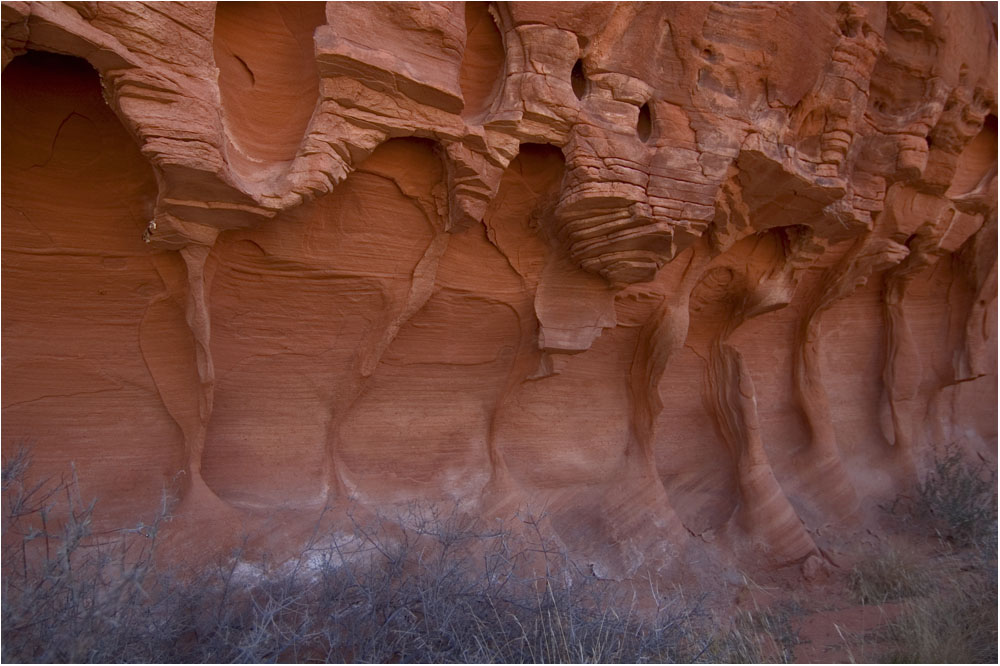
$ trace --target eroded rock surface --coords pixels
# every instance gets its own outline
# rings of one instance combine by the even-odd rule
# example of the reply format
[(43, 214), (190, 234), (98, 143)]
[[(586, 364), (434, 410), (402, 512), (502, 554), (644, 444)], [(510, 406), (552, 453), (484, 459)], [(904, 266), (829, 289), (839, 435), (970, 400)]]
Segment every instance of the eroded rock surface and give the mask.
[(162, 489), (178, 495), (179, 531), (281, 514), (283, 525), (308, 525), (321, 507), (358, 503), (375, 511), (404, 501), (457, 502), (462, 511), (488, 517), (538, 507), (564, 545), (617, 575), (751, 554), (772, 565), (815, 561), (872, 518), (878, 503), (911, 486), (937, 450), (952, 444), (997, 465), (997, 17), (989, 3), (183, 3), (3, 3), (3, 447), (29, 443), (41, 469), (59, 471), (74, 461), (84, 489), (118, 517), (154, 510)]

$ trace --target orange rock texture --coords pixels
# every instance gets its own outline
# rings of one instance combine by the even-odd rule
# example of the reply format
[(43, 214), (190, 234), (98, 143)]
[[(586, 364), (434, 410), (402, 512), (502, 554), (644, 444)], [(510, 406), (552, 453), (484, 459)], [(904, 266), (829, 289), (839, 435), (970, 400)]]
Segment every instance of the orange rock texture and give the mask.
[(564, 546), (614, 573), (751, 551), (774, 565), (818, 562), (852, 531), (877, 523), (878, 504), (909, 489), (941, 448), (954, 445), (997, 465), (997, 20), (995, 3), (122, 3), (3, 2), (3, 448), (30, 444), (37, 468), (55, 473), (74, 463), (83, 490), (120, 518), (155, 509), (164, 488), (178, 496), (178, 516), (235, 523), (269, 515), (306, 525), (320, 507), (354, 502), (377, 511), (406, 501), (457, 502), (463, 512), (489, 517), (538, 506)]

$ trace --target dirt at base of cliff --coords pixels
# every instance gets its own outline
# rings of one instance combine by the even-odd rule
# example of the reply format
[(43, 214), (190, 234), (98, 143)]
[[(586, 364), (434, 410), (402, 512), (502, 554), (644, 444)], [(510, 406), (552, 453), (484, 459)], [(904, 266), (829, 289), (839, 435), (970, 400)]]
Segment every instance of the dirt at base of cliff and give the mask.
[(837, 562), (809, 580), (793, 567), (755, 576), (744, 575), (741, 585), (732, 586), (732, 604), (713, 609), (720, 620), (730, 622), (731, 649), (751, 662), (806, 663), (994, 663), (997, 657), (997, 595), (996, 524), (992, 524), (993, 534), (978, 543), (958, 542), (941, 534), (925, 523), (899, 525), (879, 535), (868, 530), (853, 546), (838, 554)]

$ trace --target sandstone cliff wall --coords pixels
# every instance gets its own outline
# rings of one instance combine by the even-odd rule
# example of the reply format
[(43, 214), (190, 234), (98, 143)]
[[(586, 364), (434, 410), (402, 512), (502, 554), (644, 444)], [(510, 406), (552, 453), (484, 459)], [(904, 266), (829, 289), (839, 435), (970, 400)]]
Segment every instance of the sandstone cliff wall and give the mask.
[(806, 561), (873, 516), (877, 504), (909, 487), (941, 447), (956, 445), (997, 465), (997, 18), (989, 3), (420, 3), (2, 3), (3, 11), (3, 448), (30, 443), (38, 467), (55, 472), (74, 462), (83, 487), (118, 518), (154, 510), (164, 487), (179, 496), (181, 518), (235, 523), (269, 515), (306, 525), (320, 507), (354, 501), (374, 509), (409, 500), (458, 502), (465, 512), (501, 516), (527, 504), (542, 508), (565, 545), (623, 572), (686, 552), (753, 550), (775, 564)]

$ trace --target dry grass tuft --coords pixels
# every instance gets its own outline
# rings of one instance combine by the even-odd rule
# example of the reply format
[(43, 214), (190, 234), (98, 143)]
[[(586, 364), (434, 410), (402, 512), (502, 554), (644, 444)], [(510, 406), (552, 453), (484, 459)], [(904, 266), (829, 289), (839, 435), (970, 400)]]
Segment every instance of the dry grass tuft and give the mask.
[(791, 609), (781, 607), (764, 610), (757, 609), (740, 611), (733, 620), (730, 630), (726, 633), (718, 636), (710, 651), (713, 663), (791, 663), (793, 659), (793, 649), (801, 641), (791, 625)]
[(908, 601), (904, 611), (897, 620), (890, 625), (888, 633), (889, 643), (895, 646), (884, 658), (892, 663), (997, 663), (997, 601), (997, 590), (995, 585), (990, 589), (968, 583), (951, 583), (927, 596)]
[(849, 580), (850, 587), (859, 602), (868, 605), (876, 605), (897, 601), (927, 593), (930, 588), (930, 575), (925, 569), (926, 565), (904, 551), (891, 548), (880, 556), (865, 560), (852, 570)]

